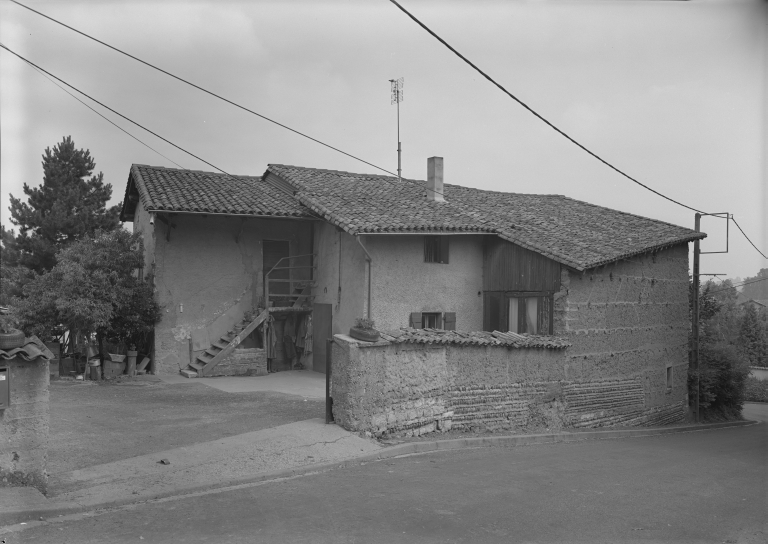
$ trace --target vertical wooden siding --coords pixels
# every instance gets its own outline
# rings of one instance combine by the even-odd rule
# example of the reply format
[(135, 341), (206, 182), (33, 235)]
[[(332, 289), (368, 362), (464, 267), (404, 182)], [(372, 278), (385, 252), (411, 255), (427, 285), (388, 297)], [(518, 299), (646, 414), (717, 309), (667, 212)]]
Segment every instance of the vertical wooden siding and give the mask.
[(484, 252), (484, 268), (483, 287), (484, 291), (557, 292), (560, 287), (560, 264), (539, 254), (504, 240), (488, 236), (486, 240)]

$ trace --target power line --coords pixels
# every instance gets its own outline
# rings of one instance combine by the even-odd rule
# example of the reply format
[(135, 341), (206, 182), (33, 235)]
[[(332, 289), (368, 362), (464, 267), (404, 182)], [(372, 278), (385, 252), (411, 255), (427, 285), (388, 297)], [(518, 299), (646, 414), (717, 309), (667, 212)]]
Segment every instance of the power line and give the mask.
[(51, 73), (11, 50), (0, 42), (0, 47), (6, 50), (30, 65), (50, 76), (108, 110), (171, 145), (197, 159), (202, 162), (231, 177), (227, 172), (220, 168), (179, 146), (149, 129), (120, 113), (92, 97)]
[(768, 280), (768, 277), (764, 278), (759, 279), (732, 285), (732, 286), (721, 289), (720, 289), (706, 293), (708, 295), (728, 290), (732, 288), (738, 287), (759, 282)]
[(623, 176), (644, 188), (669, 201), (695, 212), (705, 213), (686, 205), (663, 194), (642, 183), (605, 160), (590, 150), (560, 129), (506, 89), (464, 56), (403, 7), (395, 0), (389, 0), (415, 22), (461, 59), (507, 95), (518, 103), (536, 117), (558, 133), (590, 155)]
[(736, 221), (734, 217), (732, 216), (731, 215), (731, 219), (750, 244), (765, 258), (768, 259), (764, 253), (759, 249), (757, 247), (746, 234)]
[(39, 74), (47, 79), (63, 91), (82, 104), (92, 111), (117, 128), (132, 138), (170, 162), (182, 169), (187, 170), (185, 168), (171, 159), (164, 155), (141, 140), (118, 125), (82, 100), (52, 79), (47, 75), (36, 68), (34, 68)]
[(281, 123), (265, 116), (239, 104), (169, 72), (122, 50), (87, 34), (51, 17), (29, 7), (15, 0), (10, 1), (28, 10), (79, 34), (111, 49), (188, 85), (252, 114), (310, 140), (358, 161), (394, 176), (394, 173), (367, 161), (328, 144)]
[[(642, 187), (667, 200), (695, 212), (704, 213), (699, 210), (682, 203), (667, 196), (655, 190), (639, 181), (613, 165), (590, 150), (560, 129), (537, 112), (531, 107), (510, 92), (490, 76), (469, 60), (397, 2), (396, 0), (389, 0), (415, 22), (456, 55), (480, 74), (536, 117), (565, 138), (590, 155), (618, 173)], [(750, 243), (764, 258), (768, 258), (751, 241), (740, 227), (738, 228)]]

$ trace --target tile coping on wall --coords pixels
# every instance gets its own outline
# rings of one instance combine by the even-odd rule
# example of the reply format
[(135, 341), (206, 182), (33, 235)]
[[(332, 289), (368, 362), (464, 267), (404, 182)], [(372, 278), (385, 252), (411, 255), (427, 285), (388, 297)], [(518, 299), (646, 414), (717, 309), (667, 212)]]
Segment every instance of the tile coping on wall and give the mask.
[(599, 430), (542, 434), (494, 436), (436, 440), (425, 442), (410, 442), (384, 447), (378, 451), (341, 461), (336, 461), (265, 472), (210, 484), (196, 485), (161, 493), (151, 499), (136, 500), (130, 496), (100, 504), (75, 505), (59, 503), (41, 504), (30, 510), (8, 510), (0, 513), (0, 526), (13, 531), (11, 524), (17, 524), (25, 520), (40, 520), (27, 523), (25, 528), (30, 528), (45, 522), (43, 518), (48, 518), (117, 508), (131, 504), (209, 492), (225, 491), (229, 488), (322, 473), (337, 469), (348, 468), (382, 460), (441, 451), (490, 447), (504, 447), (575, 442), (592, 439), (618, 439), (701, 431), (755, 425), (761, 422), (746, 420), (728, 422), (643, 429), (609, 430)]

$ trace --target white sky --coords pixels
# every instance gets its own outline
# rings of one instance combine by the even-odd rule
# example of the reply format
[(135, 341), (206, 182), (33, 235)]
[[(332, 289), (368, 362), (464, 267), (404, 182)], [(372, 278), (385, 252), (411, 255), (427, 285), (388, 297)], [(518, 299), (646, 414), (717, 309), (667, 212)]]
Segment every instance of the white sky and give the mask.
[[(693, 214), (631, 183), (569, 143), (477, 74), (386, 0), (322, 2), (92, 2), (28, 0), (28, 5), (98, 38), (283, 123), (391, 171), (396, 169), (396, 115), (389, 101), (389, 78), (405, 77), (405, 101), (400, 105), (404, 176), (425, 179), (427, 156), (444, 156), (446, 182), (509, 192), (554, 193), (693, 228)], [(403, 5), (476, 64), (545, 117), (609, 161), (659, 191), (701, 210), (731, 213), (763, 252), (768, 251), (768, 198), (765, 157), (768, 115), (765, 111), (768, 8), (761, 1), (582, 1), (433, 2), (403, 0)], [(269, 162), (376, 174), (371, 168), (217, 100), (6, 1), (0, 2), (0, 42), (113, 108), (230, 173), (261, 175)], [(131, 163), (174, 166), (97, 116), (4, 50), (0, 54), (0, 94), (1, 180), (0, 220), (9, 227), (9, 193), (23, 197), (22, 184), (40, 185), (42, 152), (70, 134), (79, 148), (88, 148), (113, 189), (113, 204), (122, 199)], [(703, 255), (701, 271), (746, 277), (768, 264), (733, 227), (729, 255)], [(212, 169), (106, 111), (102, 113), (187, 169)], [(704, 219), (705, 251), (724, 247), (724, 221)]]

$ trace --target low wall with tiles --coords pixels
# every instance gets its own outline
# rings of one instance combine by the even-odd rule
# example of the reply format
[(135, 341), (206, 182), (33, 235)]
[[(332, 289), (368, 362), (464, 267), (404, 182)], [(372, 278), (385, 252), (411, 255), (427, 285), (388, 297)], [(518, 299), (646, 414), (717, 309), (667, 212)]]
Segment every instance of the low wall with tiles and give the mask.
[(378, 342), (374, 343), (360, 342), (345, 335), (335, 335), (332, 356), (331, 390), (334, 417), (337, 423), (351, 431), (368, 431), (375, 435), (413, 436), (454, 429), (468, 431), (525, 431), (612, 426), (646, 426), (667, 424), (682, 421), (685, 416), (684, 401), (679, 399), (663, 404), (649, 402), (649, 381), (640, 375), (615, 376), (605, 379), (575, 379), (569, 375), (567, 349), (558, 349)]

